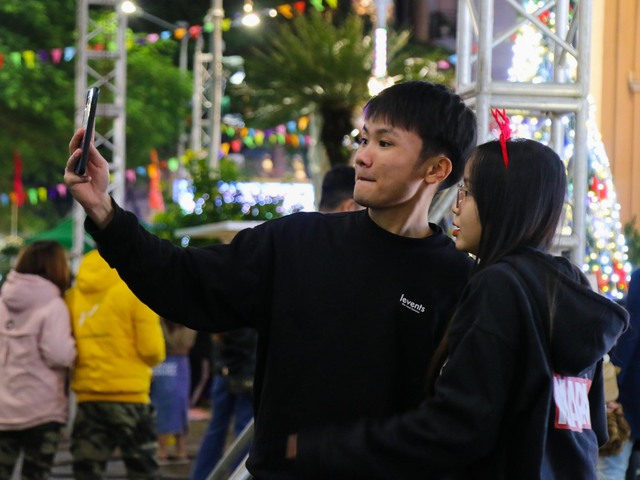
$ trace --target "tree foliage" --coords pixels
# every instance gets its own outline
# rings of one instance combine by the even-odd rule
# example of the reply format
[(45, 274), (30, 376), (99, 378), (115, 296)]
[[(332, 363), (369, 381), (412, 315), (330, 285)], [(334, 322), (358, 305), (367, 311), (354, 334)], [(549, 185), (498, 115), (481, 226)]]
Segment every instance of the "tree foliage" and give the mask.
[[(341, 21), (334, 21), (330, 12), (323, 14), (311, 8), (306, 14), (297, 16), (292, 20), (272, 26), (271, 33), (246, 59), (247, 82), (234, 92), (247, 101), (246, 118), (253, 123), (266, 125), (284, 122), (297, 116), (315, 113), (320, 117), (320, 140), (332, 165), (347, 162), (351, 153), (343, 138), (353, 130), (354, 116), (370, 97), (368, 85), (373, 66), (374, 48), (369, 21), (353, 12), (341, 16)], [(399, 32), (390, 31), (387, 50), (389, 75), (395, 80), (422, 79), (445, 83), (451, 78), (438, 69), (434, 58), (442, 59), (446, 54), (442, 51), (410, 45), (411, 31), (404, 30)]]
[(127, 140), (127, 166), (132, 167), (149, 164), (149, 151), (156, 147), (162, 159), (175, 155), (182, 122), (186, 121), (190, 114), (190, 106), (192, 87), (192, 75), (188, 72), (180, 72), (173, 61), (173, 55), (178, 48), (178, 42), (158, 42), (160, 43), (135, 47), (128, 52), (127, 118), (126, 136)]
[(623, 232), (627, 242), (629, 262), (636, 268), (640, 267), (640, 233), (638, 230), (636, 223), (636, 217), (634, 216), (631, 220), (625, 223), (623, 227)]
[[(0, 169), (6, 173), (0, 177), (0, 192), (7, 193), (13, 191), (13, 152), (18, 150), (23, 162), (23, 182), (25, 189), (44, 186), (52, 189), (62, 181), (63, 172), (68, 156), (68, 143), (74, 129), (75, 97), (75, 60), (55, 64), (50, 61), (41, 63), (37, 57), (32, 69), (22, 59), (15, 65), (11, 58), (26, 51), (48, 52), (56, 48), (74, 47), (76, 43), (76, 3), (65, 0), (3, 0), (0, 4), (0, 53), (4, 58), (4, 63), (0, 69)], [(191, 74), (182, 75), (173, 61), (179, 44), (173, 40), (151, 45), (140, 45), (132, 41), (135, 46), (128, 52), (127, 113), (127, 169), (148, 163), (150, 148), (156, 148), (162, 154), (175, 153), (179, 135), (178, 125), (188, 117), (191, 94)], [(26, 236), (54, 225), (60, 218), (68, 213), (71, 203), (70, 198), (56, 201), (40, 201), (34, 206), (28, 202), (20, 208), (19, 229), (21, 235)], [(8, 233), (10, 229), (11, 206), (0, 204), (0, 232)]]
[[(306, 15), (300, 15), (291, 20), (264, 20), (262, 28), (249, 32), (239, 27), (225, 33), (226, 55), (241, 54), (246, 60), (247, 84), (240, 90), (228, 90), (246, 121), (257, 128), (267, 128), (315, 111), (322, 119), (321, 140), (335, 164), (344, 161), (349, 153), (342, 144), (343, 137), (351, 131), (354, 115), (368, 98), (367, 82), (371, 73), (373, 48), (368, 20), (342, 11), (334, 18), (310, 9)], [(67, 158), (67, 145), (74, 127), (75, 101), (75, 60), (55, 64), (36, 61), (34, 68), (12, 64), (11, 52), (42, 51), (76, 46), (76, 2), (65, 0), (1, 0), (0, 5), (0, 53), (5, 58), (0, 73), (0, 169), (10, 173), (0, 177), (0, 193), (12, 191), (13, 151), (17, 148), (23, 160), (23, 182), (26, 189), (42, 186), (53, 187), (60, 183)], [(145, 35), (129, 32), (132, 48), (128, 51), (127, 118), (126, 128), (127, 168), (146, 166), (151, 148), (157, 149), (162, 159), (173, 156), (178, 142), (180, 123), (188, 119), (191, 97), (192, 74), (182, 75), (177, 66), (179, 43), (173, 40), (141, 45), (137, 40)], [(389, 73), (400, 78), (428, 78), (440, 81), (434, 62), (406, 48), (410, 35), (407, 31), (389, 35)], [(20, 208), (20, 234), (25, 236), (50, 227), (69, 211), (72, 202), (68, 199), (27, 204)], [(194, 26), (202, 23), (211, 1), (179, 2), (171, 0), (140, 0), (139, 5), (147, 11), (171, 22), (185, 20)], [(8, 234), (11, 215), (9, 206), (0, 204), (0, 232)], [(158, 33), (159, 28), (140, 19), (131, 19), (130, 24), (134, 30), (147, 27)], [(242, 0), (224, 1), (228, 16), (241, 10)], [(191, 54), (196, 42), (188, 42)]]
[[(161, 237), (177, 243), (182, 241), (173, 235), (177, 229), (218, 222), (233, 220), (268, 220), (282, 216), (279, 210), (283, 202), (282, 198), (272, 198), (247, 208), (243, 201), (239, 192), (233, 194), (223, 193), (223, 189), (231, 183), (242, 180), (238, 165), (233, 161), (225, 158), (221, 160), (219, 169), (215, 170), (210, 169), (207, 157), (199, 158), (191, 153), (188, 157), (187, 166), (191, 183), (191, 188), (196, 206), (195, 211), (187, 213), (176, 203), (166, 200), (166, 210), (156, 215), (153, 222), (153, 231)], [(191, 239), (188, 245), (195, 246), (212, 243), (210, 239)]]
[[(66, 159), (66, 145), (73, 126), (73, 88), (69, 88), (70, 80), (73, 84), (74, 64), (63, 62), (57, 65), (48, 63), (29, 68), (25, 66), (15, 66), (11, 59), (11, 52), (47, 50), (73, 44), (73, 33), (75, 26), (74, 4), (63, 0), (51, 0), (47, 2), (9, 0), (0, 2), (0, 51), (5, 57), (4, 67), (0, 69), (0, 164), (5, 172), (12, 172), (12, 153), (14, 148), (19, 148), (24, 160), (24, 174), (25, 182), (32, 180), (50, 181), (54, 178), (60, 180), (60, 160)], [(11, 176), (0, 177), (0, 187), (4, 193), (11, 188)]]
[(345, 163), (350, 153), (342, 145), (344, 135), (353, 129), (353, 113), (368, 97), (367, 83), (370, 77), (373, 45), (366, 33), (364, 19), (354, 14), (349, 15), (342, 24), (337, 25), (324, 15), (312, 9), (306, 15), (298, 15), (292, 20), (274, 25), (272, 35), (265, 39), (264, 45), (253, 49), (251, 56), (246, 59), (247, 82), (240, 93), (250, 100), (246, 116), (258, 125), (262, 122), (281, 123), (301, 115), (317, 112), (322, 116), (320, 139), (332, 164)]

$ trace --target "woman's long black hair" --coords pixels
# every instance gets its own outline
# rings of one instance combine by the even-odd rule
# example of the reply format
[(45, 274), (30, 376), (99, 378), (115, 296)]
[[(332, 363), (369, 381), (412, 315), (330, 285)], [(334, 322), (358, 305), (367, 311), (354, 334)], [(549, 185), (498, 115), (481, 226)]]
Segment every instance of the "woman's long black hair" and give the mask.
[(551, 148), (532, 140), (521, 139), (507, 142), (508, 166), (505, 165), (500, 142), (496, 140), (478, 146), (471, 158), (470, 174), (467, 185), (476, 204), (482, 229), (477, 256), (477, 270), (497, 262), (503, 257), (523, 247), (531, 247), (547, 251), (552, 244), (566, 197), (567, 182), (565, 165)]
[[(482, 229), (474, 273), (498, 261), (505, 256), (523, 247), (531, 247), (546, 251), (551, 246), (563, 209), (567, 187), (565, 165), (552, 149), (536, 141), (521, 139), (507, 142), (508, 167), (505, 163), (500, 142), (496, 140), (478, 146), (471, 156), (470, 176), (465, 178), (466, 186), (475, 200)], [(433, 395), (435, 383), (448, 352), (448, 333), (445, 334), (431, 360), (427, 380), (427, 395)]]

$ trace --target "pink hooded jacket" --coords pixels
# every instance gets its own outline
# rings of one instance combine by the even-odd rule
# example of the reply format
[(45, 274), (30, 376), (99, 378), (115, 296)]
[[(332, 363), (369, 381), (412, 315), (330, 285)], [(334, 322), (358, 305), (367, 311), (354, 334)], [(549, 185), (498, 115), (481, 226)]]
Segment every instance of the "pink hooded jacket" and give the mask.
[(72, 336), (70, 317), (65, 303), (57, 286), (40, 276), (10, 271), (0, 291), (0, 430), (20, 430), (50, 422), (66, 423), (68, 416), (68, 399), (66, 385), (68, 369), (76, 359), (75, 341)]

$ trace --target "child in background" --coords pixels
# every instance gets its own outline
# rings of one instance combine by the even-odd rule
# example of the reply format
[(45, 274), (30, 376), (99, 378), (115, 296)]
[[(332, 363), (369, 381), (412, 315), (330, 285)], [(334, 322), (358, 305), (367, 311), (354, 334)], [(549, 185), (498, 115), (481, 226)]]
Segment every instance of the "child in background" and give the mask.
[(189, 459), (186, 444), (186, 438), (188, 431), (188, 417), (190, 386), (190, 379), (189, 352), (195, 341), (197, 332), (164, 318), (160, 318), (165, 341), (166, 353), (166, 359), (154, 368), (150, 392), (151, 401), (156, 409), (156, 428), (158, 435), (158, 448), (157, 457), (159, 462), (166, 462), (170, 458), (169, 449), (173, 442), (175, 446), (175, 459), (180, 462), (185, 462)]

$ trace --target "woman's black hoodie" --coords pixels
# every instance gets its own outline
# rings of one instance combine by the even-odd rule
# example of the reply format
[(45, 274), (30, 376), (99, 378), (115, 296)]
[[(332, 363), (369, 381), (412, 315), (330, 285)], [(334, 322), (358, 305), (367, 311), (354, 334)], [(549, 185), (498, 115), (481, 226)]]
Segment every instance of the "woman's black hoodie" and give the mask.
[(537, 480), (541, 479), (594, 480), (599, 445), (606, 441), (607, 433), (601, 361), (628, 324), (628, 315), (622, 308), (590, 289), (584, 275), (566, 260), (528, 249), (479, 271), (468, 284), (450, 329), (450, 355), (436, 383), (434, 397), (427, 400), (416, 410), (390, 419), (370, 418), (348, 426), (335, 426), (299, 433), (296, 466), (299, 478), (364, 479), (413, 479), (420, 478)]

